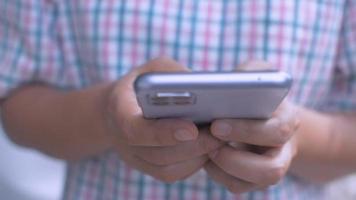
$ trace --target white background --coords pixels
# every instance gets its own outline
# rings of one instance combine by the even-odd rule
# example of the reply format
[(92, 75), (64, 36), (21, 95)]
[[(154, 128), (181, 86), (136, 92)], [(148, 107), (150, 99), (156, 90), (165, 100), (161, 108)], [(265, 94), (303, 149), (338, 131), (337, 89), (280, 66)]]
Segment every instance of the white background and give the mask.
[(37, 152), (19, 147), (11, 143), (3, 132), (0, 125), (0, 200), (60, 200), (64, 182), (65, 166), (64, 162), (49, 158)]

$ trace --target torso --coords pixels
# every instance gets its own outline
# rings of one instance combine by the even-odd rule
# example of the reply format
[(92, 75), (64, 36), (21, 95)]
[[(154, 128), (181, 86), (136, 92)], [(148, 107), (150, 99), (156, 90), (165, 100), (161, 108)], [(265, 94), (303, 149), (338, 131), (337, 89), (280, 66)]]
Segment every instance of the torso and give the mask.
[[(82, 80), (75, 83), (79, 88), (105, 81), (118, 79), (132, 68), (140, 65), (153, 58), (164, 55), (172, 58), (196, 71), (226, 71), (234, 69), (238, 64), (250, 60), (265, 60), (271, 63), (278, 69), (288, 72), (293, 76), (294, 84), (289, 96), (291, 100), (299, 104), (318, 109), (323, 107), (330, 88), (335, 70), (334, 65), (337, 49), (338, 37), (343, 15), (344, 0), (294, 0), (290, 1), (280, 0), (243, 1), (221, 0), (217, 1), (195, 0), (142, 0), (118, 1), (80, 0), (74, 1), (58, 1), (59, 11), (58, 26), (62, 36), (64, 62), (74, 74), (79, 70)], [(108, 154), (70, 166), (65, 199), (149, 199), (227, 199), (238, 198), (214, 183), (201, 171), (184, 181), (169, 185), (155, 180), (125, 165), (115, 153)], [(279, 184), (267, 190), (247, 194), (239, 198), (260, 199), (301, 199), (305, 195), (318, 195), (315, 187), (304, 183), (295, 178), (289, 176)]]

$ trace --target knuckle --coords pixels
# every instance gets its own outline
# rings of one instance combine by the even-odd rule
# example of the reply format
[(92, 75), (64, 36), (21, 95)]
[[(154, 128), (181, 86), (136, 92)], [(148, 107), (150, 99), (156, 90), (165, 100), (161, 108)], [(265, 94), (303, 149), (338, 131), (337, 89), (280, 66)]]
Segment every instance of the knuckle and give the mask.
[(208, 153), (212, 151), (216, 146), (217, 148), (217, 142), (214, 141), (214, 138), (210, 137), (208, 136), (210, 135), (202, 136), (198, 142), (198, 149), (199, 147), (198, 154), (200, 155)]
[(292, 128), (289, 123), (278, 122), (277, 129), (277, 133), (274, 141), (276, 145), (280, 146), (286, 143), (290, 138), (292, 134)]
[(285, 173), (285, 170), (283, 166), (276, 166), (269, 169), (265, 172), (261, 183), (268, 185), (274, 185), (278, 183), (283, 177)]

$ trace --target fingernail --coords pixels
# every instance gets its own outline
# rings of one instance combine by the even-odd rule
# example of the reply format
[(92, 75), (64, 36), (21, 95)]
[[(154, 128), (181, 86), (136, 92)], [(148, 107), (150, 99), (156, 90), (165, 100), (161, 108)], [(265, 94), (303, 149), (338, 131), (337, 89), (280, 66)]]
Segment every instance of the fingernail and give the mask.
[(226, 122), (217, 122), (215, 125), (215, 130), (214, 135), (218, 136), (222, 136), (222, 137), (226, 136), (230, 134), (232, 130), (232, 126)]
[(195, 137), (192, 133), (187, 130), (183, 129), (177, 129), (179, 130), (175, 131), (174, 135), (177, 140), (182, 141), (187, 141), (195, 139)]

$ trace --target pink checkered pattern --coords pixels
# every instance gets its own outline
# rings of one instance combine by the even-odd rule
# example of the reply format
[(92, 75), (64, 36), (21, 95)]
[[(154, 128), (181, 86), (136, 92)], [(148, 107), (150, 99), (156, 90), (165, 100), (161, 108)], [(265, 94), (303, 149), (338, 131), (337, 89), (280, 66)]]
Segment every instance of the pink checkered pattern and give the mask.
[[(356, 70), (356, 0), (350, 0), (174, 0), (101, 0), (0, 0), (0, 96), (5, 99), (12, 90), (26, 84), (37, 82), (52, 85), (65, 90), (74, 90), (97, 84), (101, 82), (117, 80), (131, 69), (142, 64), (155, 57), (164, 55), (172, 58), (196, 71), (229, 71), (242, 62), (256, 59), (269, 61), (278, 69), (286, 71), (294, 77), (294, 85), (288, 98), (295, 103), (319, 110), (356, 110), (355, 80)], [(76, 163), (69, 163), (68, 173), (64, 199), (106, 199), (146, 199), (150, 200), (169, 199), (265, 199), (321, 199), (322, 189), (290, 175), (283, 179), (280, 183), (265, 190), (238, 195), (231, 194), (222, 186), (214, 182), (201, 170), (185, 180), (172, 184), (165, 184), (127, 166), (115, 152), (109, 152), (100, 156)]]

